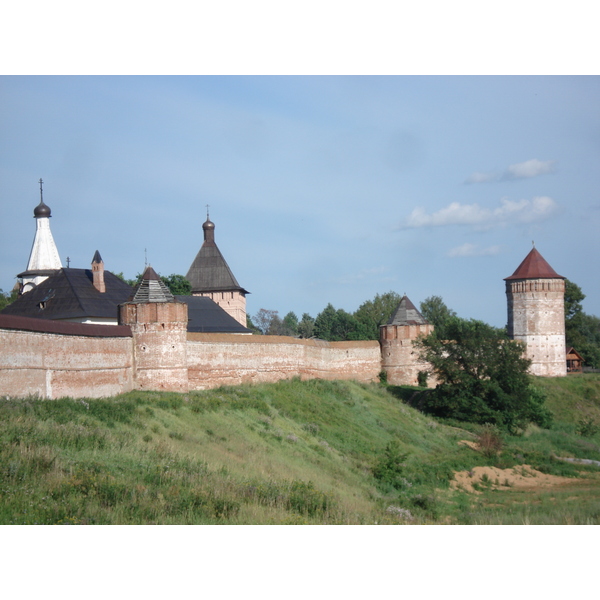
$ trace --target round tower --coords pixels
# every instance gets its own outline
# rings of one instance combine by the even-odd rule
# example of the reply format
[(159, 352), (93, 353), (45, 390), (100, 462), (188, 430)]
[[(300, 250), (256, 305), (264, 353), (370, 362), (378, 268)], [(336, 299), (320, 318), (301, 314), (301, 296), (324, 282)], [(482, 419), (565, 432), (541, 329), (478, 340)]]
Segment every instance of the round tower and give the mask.
[(419, 360), (413, 345), (414, 340), (421, 336), (428, 336), (434, 329), (433, 325), (428, 323), (406, 295), (405, 295), (387, 324), (380, 327), (380, 338), (382, 361), (382, 369), (387, 375), (387, 382), (393, 385), (419, 385), (419, 372), (426, 372), (431, 366)]
[(119, 324), (130, 326), (133, 334), (134, 356), (134, 388), (142, 390), (187, 392), (189, 388), (187, 364), (187, 337), (188, 309), (186, 304), (177, 301), (154, 270), (148, 266), (130, 301), (119, 306)]
[(535, 375), (549, 377), (557, 377), (566, 376), (564, 299), (565, 285), (565, 277), (558, 275), (534, 247), (511, 276), (505, 278), (508, 314), (508, 334), (512, 339), (522, 341), (526, 346), (526, 356), (532, 361), (530, 372)]

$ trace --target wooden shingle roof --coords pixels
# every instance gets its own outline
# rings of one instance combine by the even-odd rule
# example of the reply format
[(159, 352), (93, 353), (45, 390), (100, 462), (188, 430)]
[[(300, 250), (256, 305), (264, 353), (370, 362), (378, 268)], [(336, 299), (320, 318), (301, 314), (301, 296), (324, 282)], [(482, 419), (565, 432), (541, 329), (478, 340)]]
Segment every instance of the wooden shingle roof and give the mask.
[(244, 294), (250, 293), (240, 286), (220, 251), (214, 240), (214, 223), (207, 219), (203, 226), (204, 234), (204, 243), (191, 265), (186, 277), (191, 284), (193, 293), (207, 292), (238, 291)]
[(416, 325), (427, 324), (428, 322), (421, 314), (407, 296), (405, 294), (400, 302), (400, 303), (387, 324), (390, 325)]
[(141, 282), (137, 285), (131, 298), (129, 301), (135, 303), (152, 303), (175, 302), (175, 298), (166, 285), (152, 267), (148, 266), (144, 272)]

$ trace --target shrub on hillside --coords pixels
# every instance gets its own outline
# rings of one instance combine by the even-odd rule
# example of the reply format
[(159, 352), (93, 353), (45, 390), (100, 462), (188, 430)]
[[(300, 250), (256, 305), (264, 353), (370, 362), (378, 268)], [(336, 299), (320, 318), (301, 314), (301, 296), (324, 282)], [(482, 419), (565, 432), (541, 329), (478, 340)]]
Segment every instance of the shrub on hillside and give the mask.
[(379, 459), (373, 470), (373, 474), (376, 479), (382, 483), (387, 484), (397, 489), (401, 488), (404, 480), (403, 476), (405, 467), (404, 462), (406, 461), (408, 454), (401, 451), (400, 445), (397, 440), (393, 440), (387, 444), (382, 456)]
[(488, 423), (484, 425), (477, 438), (477, 441), (479, 448), (484, 456), (491, 458), (496, 456), (503, 448), (503, 440), (500, 432), (497, 427)]

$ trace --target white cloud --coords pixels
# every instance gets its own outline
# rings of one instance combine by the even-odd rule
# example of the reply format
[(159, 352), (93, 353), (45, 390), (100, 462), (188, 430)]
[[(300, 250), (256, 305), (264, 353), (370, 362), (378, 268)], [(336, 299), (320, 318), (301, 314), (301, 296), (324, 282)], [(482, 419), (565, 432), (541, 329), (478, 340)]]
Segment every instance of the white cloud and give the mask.
[(447, 254), (450, 258), (461, 257), (487, 256), (498, 255), (502, 248), (498, 245), (485, 248), (480, 248), (472, 243), (466, 243), (450, 250)]
[(465, 180), (464, 184), (486, 183), (490, 182), (507, 181), (530, 178), (541, 175), (555, 172), (557, 167), (557, 161), (553, 160), (541, 161), (537, 159), (532, 159), (527, 161), (508, 166), (502, 173), (496, 172), (483, 173), (481, 172), (474, 172)]
[(536, 159), (532, 159), (527, 161), (510, 166), (506, 169), (501, 178), (503, 180), (508, 180), (530, 178), (556, 171), (556, 160), (542, 161)]
[(430, 227), (439, 227), (453, 225), (469, 225), (479, 229), (485, 229), (493, 227), (514, 224), (530, 223), (544, 220), (553, 215), (558, 209), (558, 205), (551, 197), (541, 196), (530, 200), (524, 199), (515, 201), (504, 198), (500, 200), (500, 206), (494, 209), (481, 207), (477, 204), (461, 204), (453, 201), (449, 206), (431, 214), (424, 209), (419, 207), (414, 209), (400, 229)]
[(475, 172), (469, 176), (465, 181), (466, 184), (479, 183), (483, 183), (495, 181), (499, 181), (499, 175), (496, 173), (487, 173)]

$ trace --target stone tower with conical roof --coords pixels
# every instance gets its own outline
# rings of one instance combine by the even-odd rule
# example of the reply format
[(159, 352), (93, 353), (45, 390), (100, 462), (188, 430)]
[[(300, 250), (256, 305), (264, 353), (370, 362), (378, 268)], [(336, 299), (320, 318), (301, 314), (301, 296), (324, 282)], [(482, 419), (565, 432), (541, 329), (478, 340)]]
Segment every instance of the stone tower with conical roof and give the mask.
[(152, 267), (148, 266), (145, 271), (140, 283), (135, 289), (130, 300), (119, 306), (119, 324), (130, 326), (133, 337), (134, 387), (141, 390), (155, 390), (187, 392), (189, 388), (187, 358), (187, 338), (188, 308), (186, 304), (177, 301)]
[(21, 280), (21, 293), (25, 293), (31, 290), (57, 271), (62, 268), (62, 264), (50, 228), (49, 220), (51, 216), (51, 210), (43, 201), (42, 179), (40, 179), (40, 203), (34, 208), (34, 217), (36, 220), (36, 232), (26, 271), (17, 275)]
[(535, 375), (549, 377), (566, 376), (564, 297), (565, 287), (565, 277), (558, 275), (534, 247), (511, 276), (505, 278), (508, 310), (508, 334), (512, 339), (522, 341), (526, 346), (526, 356), (532, 361), (530, 372)]
[(207, 219), (203, 225), (204, 239), (203, 245), (194, 260), (186, 276), (192, 287), (192, 296), (206, 296), (210, 298), (242, 325), (246, 327), (246, 296), (249, 292), (240, 286), (237, 281), (215, 242), (215, 226), (207, 214)]
[(429, 335), (434, 329), (433, 325), (429, 324), (406, 295), (405, 295), (387, 324), (380, 327), (380, 337), (382, 364), (382, 369), (387, 375), (387, 382), (394, 385), (419, 385), (419, 372), (426, 372), (430, 366), (426, 363), (419, 361), (413, 346), (413, 341), (419, 337)]

